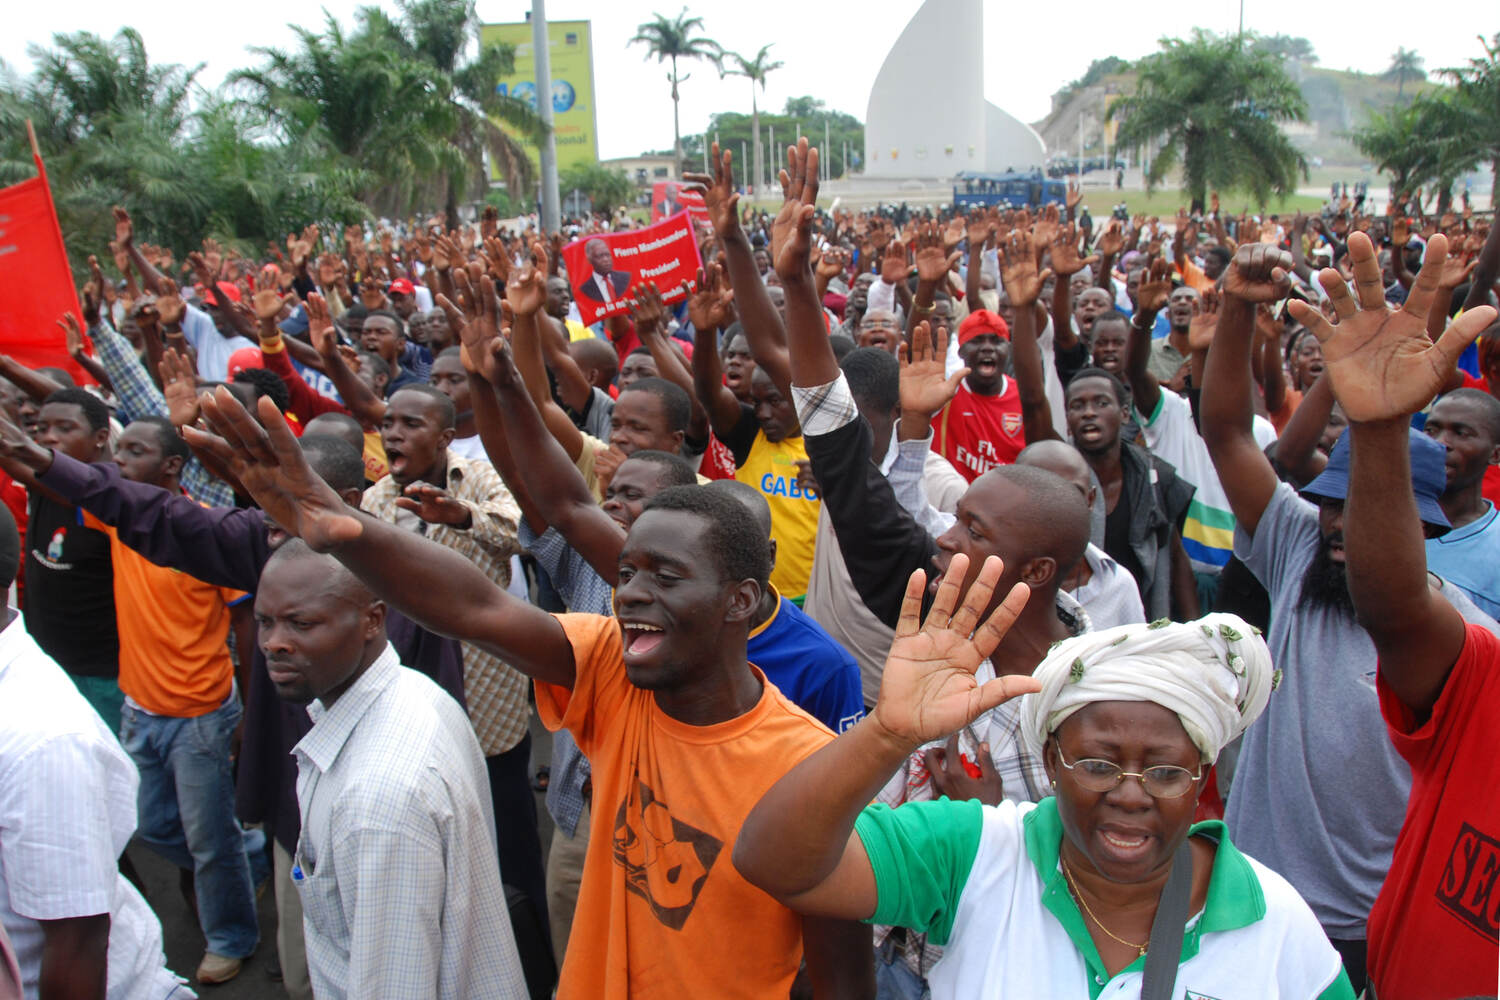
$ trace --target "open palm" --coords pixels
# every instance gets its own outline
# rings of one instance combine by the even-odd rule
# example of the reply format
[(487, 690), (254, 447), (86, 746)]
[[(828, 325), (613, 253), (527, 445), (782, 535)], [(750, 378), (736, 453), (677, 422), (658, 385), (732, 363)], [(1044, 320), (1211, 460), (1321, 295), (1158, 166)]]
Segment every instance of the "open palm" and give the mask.
[(363, 528), (332, 488), (312, 471), (286, 421), (269, 397), (262, 397), (253, 417), (223, 385), (212, 395), (205, 393), (200, 400), (202, 414), (213, 434), (188, 425), (181, 430), (190, 444), (207, 452), (225, 465), (269, 516), (289, 532), (300, 537), (315, 550), (324, 551), (358, 536)]
[(1336, 396), (1350, 421), (1373, 421), (1403, 418), (1422, 409), (1448, 383), (1461, 352), (1495, 319), (1495, 310), (1488, 306), (1471, 309), (1449, 326), (1435, 343), (1426, 335), (1428, 309), (1444, 307), (1436, 294), (1447, 253), (1447, 238), (1440, 233), (1429, 239), (1426, 260), (1402, 309), (1393, 310), (1385, 300), (1378, 261), (1371, 241), (1362, 233), (1355, 233), (1348, 242), (1358, 298), (1335, 270), (1324, 269), (1319, 276), (1339, 318), (1337, 326), (1330, 324), (1317, 308), (1293, 301), (1293, 316), (1313, 331), (1322, 346), (1325, 364)]
[(1034, 678), (1006, 675), (979, 685), (974, 673), (993, 651), (1025, 605), (1030, 590), (1018, 583), (994, 612), (981, 623), (981, 616), (993, 597), (1003, 566), (997, 557), (989, 557), (955, 613), (968, 564), (967, 556), (954, 555), (925, 622), (918, 621), (926, 577), (921, 570), (914, 572), (908, 584), (895, 637), (885, 663), (878, 702), (874, 713), (879, 724), (898, 738), (915, 746), (948, 735), (989, 709), (1021, 694), (1040, 690)]

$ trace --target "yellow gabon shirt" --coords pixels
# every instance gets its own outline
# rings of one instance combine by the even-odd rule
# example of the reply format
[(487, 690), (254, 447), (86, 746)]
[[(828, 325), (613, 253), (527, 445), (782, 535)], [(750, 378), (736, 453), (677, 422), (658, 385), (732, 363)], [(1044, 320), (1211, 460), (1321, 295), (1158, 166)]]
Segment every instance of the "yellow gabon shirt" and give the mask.
[(799, 603), (806, 596), (812, 565), (821, 501), (817, 496), (804, 493), (797, 483), (797, 462), (808, 458), (802, 436), (771, 443), (762, 431), (758, 431), (746, 459), (738, 468), (735, 478), (761, 491), (770, 506), (772, 522), (772, 537), (777, 543), (776, 563), (771, 574), (771, 582), (782, 595)]

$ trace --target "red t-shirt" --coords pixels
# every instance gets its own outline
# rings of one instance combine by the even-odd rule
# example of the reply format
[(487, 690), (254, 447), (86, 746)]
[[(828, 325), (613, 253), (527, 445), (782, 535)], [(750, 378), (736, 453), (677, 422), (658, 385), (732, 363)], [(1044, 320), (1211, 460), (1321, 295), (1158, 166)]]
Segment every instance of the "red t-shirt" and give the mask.
[(955, 469), (971, 482), (990, 469), (1000, 465), (1011, 464), (1025, 445), (1021, 406), (1015, 379), (1006, 377), (1001, 394), (994, 396), (982, 396), (971, 391), (966, 382), (961, 384), (955, 397), (934, 419), (933, 450), (949, 460)]
[(1453, 997), (1492, 994), (1496, 984), (1500, 913), (1500, 754), (1495, 741), (1500, 729), (1500, 640), (1482, 627), (1470, 624), (1461, 653), (1428, 720), (1418, 726), (1412, 713), (1377, 676), (1380, 705), (1394, 746), (1411, 767), (1412, 785), (1405, 820), (1396, 842), (1392, 865), (1368, 920), (1369, 971), (1379, 996), (1410, 1000), (1446, 1000)]
[(709, 444), (700, 462), (699, 474), (710, 480), (735, 479), (736, 465), (732, 454), (726, 445), (710, 432)]

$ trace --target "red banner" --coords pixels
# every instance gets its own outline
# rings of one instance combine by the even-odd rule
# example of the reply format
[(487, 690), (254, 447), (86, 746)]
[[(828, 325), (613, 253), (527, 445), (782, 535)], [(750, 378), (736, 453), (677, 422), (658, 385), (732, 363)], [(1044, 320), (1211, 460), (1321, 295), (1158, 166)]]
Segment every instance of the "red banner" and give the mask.
[(67, 353), (65, 337), (57, 323), (67, 311), (82, 316), (45, 173), (37, 177), (0, 190), (0, 349), (27, 367), (57, 366), (67, 369), (81, 385), (92, 381)]
[(625, 312), (627, 301), (636, 289), (646, 281), (654, 282), (667, 302), (683, 298), (682, 283), (694, 281), (700, 263), (696, 238), (688, 212), (682, 211), (668, 219), (642, 229), (589, 236), (565, 246), (562, 253), (573, 287), (575, 301), (585, 325)]
[(701, 192), (688, 188), (676, 181), (660, 181), (653, 185), (651, 204), (652, 210), (651, 221), (655, 223), (686, 209), (694, 222), (708, 224), (709, 220), (703, 196)]

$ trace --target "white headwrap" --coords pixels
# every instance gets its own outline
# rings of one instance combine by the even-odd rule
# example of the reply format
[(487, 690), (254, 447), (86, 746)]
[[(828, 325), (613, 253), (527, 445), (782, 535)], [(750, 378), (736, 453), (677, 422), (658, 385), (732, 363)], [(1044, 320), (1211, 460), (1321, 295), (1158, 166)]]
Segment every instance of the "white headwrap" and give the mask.
[(1038, 693), (1026, 695), (1021, 706), (1021, 730), (1030, 752), (1040, 757), (1045, 740), (1072, 714), (1089, 704), (1102, 701), (1154, 702), (1176, 713), (1205, 761), (1210, 761), (1258, 717), (1280, 679), (1260, 632), (1235, 615), (1218, 613), (1182, 625), (1163, 620), (1146, 625), (1132, 624), (1080, 635), (1057, 643), (1032, 675), (1043, 685)]

